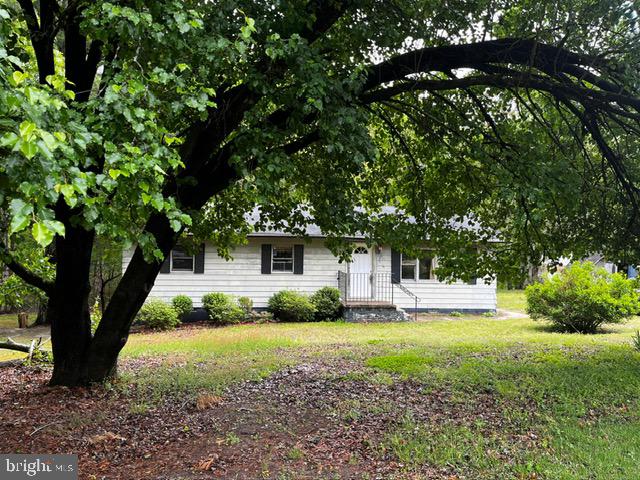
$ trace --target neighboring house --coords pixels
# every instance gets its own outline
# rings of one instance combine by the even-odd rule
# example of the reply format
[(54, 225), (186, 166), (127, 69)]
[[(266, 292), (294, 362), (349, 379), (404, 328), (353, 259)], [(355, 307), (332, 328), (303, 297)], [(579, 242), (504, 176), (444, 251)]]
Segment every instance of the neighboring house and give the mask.
[[(350, 263), (340, 263), (325, 245), (325, 238), (316, 226), (307, 230), (308, 239), (302, 239), (280, 232), (263, 232), (250, 235), (246, 244), (232, 251), (233, 261), (228, 261), (218, 256), (214, 245), (206, 243), (196, 255), (190, 255), (177, 246), (163, 265), (149, 296), (169, 301), (178, 294), (185, 294), (191, 297), (195, 307), (200, 307), (204, 293), (217, 292), (250, 297), (258, 310), (265, 309), (269, 298), (278, 291), (288, 289), (310, 294), (325, 286), (339, 287), (343, 301), (348, 304), (364, 304), (376, 306), (394, 305), (406, 311), (466, 312), (473, 313), (496, 311), (496, 282), (486, 283), (481, 278), (477, 281), (446, 283), (435, 278), (434, 271), (438, 259), (431, 258), (427, 249), (424, 258), (418, 259), (405, 256), (385, 245), (367, 247), (363, 237), (353, 237), (356, 246)], [(123, 252), (123, 268), (127, 265), (132, 254), (131, 250)]]

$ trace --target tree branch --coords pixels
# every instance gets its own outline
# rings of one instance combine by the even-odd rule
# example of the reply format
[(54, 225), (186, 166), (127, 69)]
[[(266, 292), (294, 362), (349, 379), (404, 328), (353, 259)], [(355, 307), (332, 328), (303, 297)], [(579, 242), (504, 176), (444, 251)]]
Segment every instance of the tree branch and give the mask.
[(540, 43), (533, 39), (508, 38), (467, 44), (423, 48), (395, 56), (372, 67), (362, 90), (367, 91), (377, 86), (393, 81), (403, 79), (412, 74), (436, 71), (444, 72), (461, 68), (475, 68), (479, 65), (494, 64), (515, 64), (540, 70), (552, 74), (566, 71), (569, 66), (582, 66), (587, 65), (591, 67), (605, 65), (601, 60), (571, 52), (561, 48)]
[(24, 281), (48, 294), (50, 293), (53, 287), (53, 283), (44, 279), (37, 274), (31, 271), (17, 261), (11, 254), (4, 244), (0, 243), (0, 260), (16, 275)]

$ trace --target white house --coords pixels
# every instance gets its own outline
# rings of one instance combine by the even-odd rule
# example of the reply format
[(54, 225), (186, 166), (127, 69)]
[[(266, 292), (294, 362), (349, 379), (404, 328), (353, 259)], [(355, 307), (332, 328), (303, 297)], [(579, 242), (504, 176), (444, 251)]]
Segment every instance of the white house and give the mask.
[[(163, 265), (149, 296), (169, 301), (178, 294), (185, 294), (191, 297), (195, 307), (201, 307), (201, 298), (205, 293), (216, 292), (251, 297), (257, 310), (266, 308), (269, 297), (284, 288), (310, 294), (327, 285), (340, 288), (343, 301), (348, 304), (394, 305), (408, 312), (417, 311), (449, 312), (454, 311), (473, 313), (496, 311), (496, 283), (485, 284), (484, 280), (449, 283), (438, 281), (433, 272), (438, 259), (429, 257), (427, 249), (422, 259), (405, 256), (385, 245), (368, 247), (361, 236), (353, 238), (356, 244), (351, 263), (340, 263), (325, 245), (325, 238), (317, 228), (310, 228), (307, 239), (298, 238), (281, 232), (264, 232), (250, 235), (246, 245), (238, 247), (232, 252), (233, 260), (228, 261), (218, 256), (214, 245), (206, 243), (196, 255), (190, 255), (177, 246)], [(123, 267), (127, 265), (132, 254), (131, 250), (123, 252)]]

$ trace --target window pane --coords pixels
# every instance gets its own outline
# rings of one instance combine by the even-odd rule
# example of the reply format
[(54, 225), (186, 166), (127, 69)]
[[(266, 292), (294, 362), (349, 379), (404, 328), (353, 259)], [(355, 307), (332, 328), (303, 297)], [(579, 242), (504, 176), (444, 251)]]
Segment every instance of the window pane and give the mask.
[(419, 279), (432, 279), (431, 273), (432, 269), (432, 258), (423, 258), (419, 260)]
[(403, 254), (402, 258), (401, 279), (415, 280), (416, 264), (416, 258), (406, 258)]
[(273, 247), (273, 258), (274, 260), (279, 259), (288, 259), (292, 260), (293, 258), (293, 248), (291, 247)]
[(288, 272), (292, 272), (293, 270), (293, 261), (284, 261), (274, 260), (273, 262), (272, 271)]
[(194, 257), (186, 253), (183, 248), (177, 247), (172, 250), (171, 258), (172, 256), (172, 270), (177, 271), (193, 271), (194, 261)]
[(281, 272), (293, 272), (293, 247), (273, 247), (272, 252), (272, 271)]

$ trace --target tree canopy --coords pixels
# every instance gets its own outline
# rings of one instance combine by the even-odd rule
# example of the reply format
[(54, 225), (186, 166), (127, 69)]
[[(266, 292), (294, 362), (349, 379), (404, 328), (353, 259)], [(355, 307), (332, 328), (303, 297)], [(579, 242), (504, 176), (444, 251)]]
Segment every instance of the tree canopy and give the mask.
[[(311, 214), (337, 252), (349, 252), (341, 239), (357, 230), (367, 232), (371, 239), (410, 246), (427, 237), (439, 256), (441, 276), (475, 276), (514, 271), (524, 263), (600, 250), (616, 258), (638, 258), (638, 148), (640, 111), (638, 72), (640, 51), (638, 10), (633, 2), (595, 1), (387, 1), (137, 1), (105, 2), (22, 0), (0, 6), (0, 207), (10, 212), (10, 236), (29, 231), (41, 246), (55, 243), (56, 280), (42, 278), (19, 262), (6, 245), (0, 246), (4, 262), (26, 281), (48, 292), (54, 318), (65, 308), (55, 300), (84, 281), (95, 235), (138, 247), (92, 340), (83, 303), (66, 315), (80, 320), (81, 356), (116, 356), (164, 258), (185, 229), (199, 237), (213, 239), (223, 255), (248, 232), (245, 214), (260, 205), (260, 222), (300, 233)], [(394, 215), (380, 214), (384, 205), (398, 208)]]

